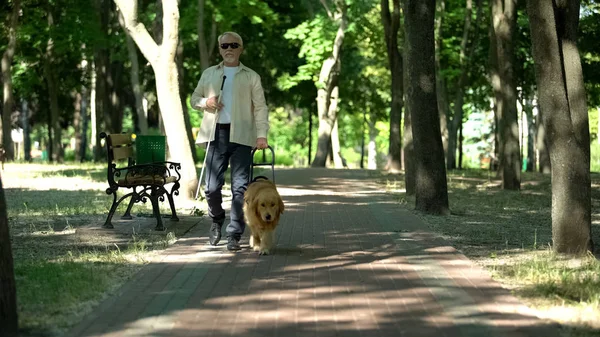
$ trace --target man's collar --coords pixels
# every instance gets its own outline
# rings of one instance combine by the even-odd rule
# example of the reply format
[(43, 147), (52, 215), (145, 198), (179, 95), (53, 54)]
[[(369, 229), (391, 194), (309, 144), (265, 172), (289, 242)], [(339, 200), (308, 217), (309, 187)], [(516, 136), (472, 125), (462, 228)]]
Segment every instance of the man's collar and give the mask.
[[(246, 68), (241, 61), (240, 61), (238, 66), (240, 71), (246, 69)], [(224, 68), (225, 66), (224, 67), (224, 62), (222, 61), (218, 64), (218, 68)]]

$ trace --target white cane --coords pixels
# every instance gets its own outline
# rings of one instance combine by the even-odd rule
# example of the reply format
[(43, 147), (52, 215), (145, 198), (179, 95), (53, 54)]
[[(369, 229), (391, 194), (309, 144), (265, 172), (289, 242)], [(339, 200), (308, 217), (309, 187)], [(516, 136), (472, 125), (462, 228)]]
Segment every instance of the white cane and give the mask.
[(216, 128), (219, 116), (219, 113), (218, 106), (221, 102), (223, 88), (226, 77), (227, 76), (223, 76), (223, 78), (218, 99), (217, 105), (217, 109), (215, 113), (215, 120), (213, 124), (211, 133), (207, 146), (203, 163), (200, 175), (196, 193), (195, 196), (195, 200), (197, 200), (202, 182), (203, 175), (205, 169), (211, 141), (215, 135)]

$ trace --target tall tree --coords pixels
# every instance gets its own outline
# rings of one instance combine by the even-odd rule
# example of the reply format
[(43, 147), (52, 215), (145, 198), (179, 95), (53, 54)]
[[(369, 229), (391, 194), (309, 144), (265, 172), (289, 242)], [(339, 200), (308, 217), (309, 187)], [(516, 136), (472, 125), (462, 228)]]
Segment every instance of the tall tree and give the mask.
[(12, 127), (12, 115), (15, 104), (13, 96), (12, 75), (12, 63), (16, 48), (17, 39), (16, 34), (20, 9), (20, 0), (13, 0), (13, 6), (10, 18), (10, 22), (8, 28), (8, 44), (2, 57), (1, 64), (3, 91), (3, 106), (1, 118), (2, 118), (2, 140), (5, 152), (6, 159), (10, 160), (14, 160), (15, 156), (11, 133)]
[(95, 47), (93, 71), (95, 71), (92, 83), (92, 95), (95, 99), (90, 103), (93, 105), (92, 114), (92, 143), (94, 146), (94, 160), (98, 161), (102, 159), (103, 149), (99, 136), (101, 131), (114, 132), (111, 130), (112, 124), (110, 121), (110, 90), (108, 85), (110, 76), (110, 66), (109, 61), (110, 57), (109, 48), (109, 26), (111, 6), (110, 0), (95, 0), (94, 4), (98, 13), (99, 27), (99, 40)]
[(0, 336), (7, 337), (18, 337), (18, 322), (17, 309), (16, 288), (15, 283), (13, 261), (9, 231), (9, 227), (7, 215), (7, 206), (2, 183), (2, 178), (0, 175)]
[(119, 22), (125, 32), (128, 53), (131, 64), (130, 71), (130, 77), (135, 103), (135, 112), (137, 116), (137, 129), (142, 134), (147, 134), (148, 130), (148, 123), (147, 114), (143, 106), (143, 89), (140, 82), (139, 75), (139, 69), (138, 52), (135, 43), (124, 26), (124, 21), (122, 15), (119, 15)]
[(441, 58), (443, 41), (443, 25), (445, 13), (446, 0), (439, 0), (437, 3), (437, 14), (435, 18), (435, 47), (436, 51), (435, 55), (436, 77), (436, 88), (441, 131), (444, 153), (448, 152), (448, 140), (449, 136), (448, 123), (448, 117), (450, 109), (446, 84), (446, 81), (442, 72)]
[(389, 0), (381, 0), (381, 16), (384, 29), (387, 52), (392, 82), (392, 96), (390, 118), (390, 127), (388, 156), (387, 169), (392, 172), (396, 172), (402, 169), (401, 151), (402, 147), (402, 140), (400, 131), (402, 114), (403, 98), (403, 72), (402, 57), (399, 46), (398, 35), (401, 27), (400, 22), (400, 0), (392, 0), (394, 10), (390, 13), (390, 7)]
[(179, 8), (176, 1), (162, 1), (162, 11), (163, 15), (162, 24), (163, 29), (161, 43), (157, 44), (153, 39), (144, 25), (138, 21), (137, 0), (114, 0), (123, 15), (125, 26), (143, 54), (152, 66), (155, 75), (159, 106), (167, 138), (170, 156), (174, 160), (182, 164), (182, 184), (181, 189), (183, 197), (188, 200), (193, 198), (193, 193), (198, 183), (194, 162), (186, 130), (182, 105), (179, 93), (178, 71), (175, 58), (178, 42)]
[(56, 71), (56, 38), (54, 33), (56, 26), (53, 6), (48, 3), (47, 12), (47, 19), (49, 35), (43, 60), (44, 72), (49, 98), (50, 106), (49, 121), (48, 125), (50, 138), (49, 143), (48, 157), (51, 161), (62, 162), (64, 159), (64, 152), (62, 146), (62, 128), (60, 123), (61, 111), (59, 104), (59, 94), (58, 81)]
[[(456, 159), (457, 145), (460, 141), (458, 136), (459, 130), (462, 130), (463, 118), (463, 108), (465, 92), (467, 88), (470, 70), (470, 66), (473, 58), (477, 40), (479, 28), (479, 21), (481, 17), (481, 8), (482, 10), (481, 0), (477, 0), (477, 11), (475, 24), (472, 30), (472, 0), (466, 0), (464, 28), (460, 46), (460, 54), (459, 58), (460, 66), (460, 74), (456, 86), (456, 90), (454, 104), (454, 111), (452, 119), (448, 125), (447, 165), (447, 169), (455, 169), (457, 166)], [(462, 167), (462, 161), (459, 159), (458, 168)], [(460, 152), (462, 155), (462, 146), (459, 146)], [(472, 41), (471, 45), (469, 47), (469, 41)], [(443, 91), (438, 89), (438, 92)]]
[(217, 40), (217, 23), (214, 15), (211, 15), (210, 26), (210, 31), (207, 39), (206, 35), (205, 22), (206, 11), (205, 10), (205, 0), (198, 0), (198, 10), (197, 25), (198, 41), (198, 45), (200, 56), (200, 63), (201, 71), (203, 71), (210, 66), (210, 59), (214, 52)]
[(552, 187), (552, 218), (553, 248), (556, 252), (579, 254), (594, 250), (591, 235), (591, 189), (590, 166), (590, 142), (588, 112), (579, 51), (577, 45), (577, 34), (579, 22), (580, 0), (559, 0), (555, 1), (527, 0), (527, 11), (529, 16), (540, 108), (543, 112), (543, 123), (546, 129), (551, 165)]
[(502, 188), (509, 190), (520, 190), (520, 182), (521, 162), (518, 129), (518, 120), (516, 102), (517, 98), (513, 64), (514, 58), (514, 35), (517, 19), (516, 0), (491, 0), (492, 5), (493, 39), (491, 43), (493, 45), (495, 65), (492, 75), (492, 84), (495, 94), (495, 110), (498, 122), (499, 168), (502, 179)]
[[(317, 87), (317, 103), (319, 122), (318, 133), (317, 152), (311, 165), (313, 167), (325, 167), (326, 163), (327, 157), (331, 150), (331, 137), (333, 129), (337, 120), (338, 100), (339, 93), (338, 82), (340, 67), (341, 67), (340, 60), (345, 34), (348, 27), (347, 8), (346, 0), (333, 0), (333, 6), (326, 0), (321, 0), (329, 18), (338, 24), (337, 32), (333, 44), (333, 48), (330, 56), (323, 62), (319, 76)], [(340, 156), (334, 150), (333, 156)]]
[(535, 121), (536, 129), (535, 147), (538, 152), (538, 160), (539, 162), (538, 171), (542, 173), (549, 174), (551, 173), (551, 163), (549, 151), (547, 144), (548, 144), (548, 135), (545, 127), (543, 122), (543, 118), (544, 112), (539, 108), (536, 117), (536, 123)]
[(529, 93), (525, 93), (526, 96), (523, 100), (523, 113), (525, 114), (527, 126), (527, 160), (526, 171), (531, 172), (535, 171), (536, 154), (535, 153), (535, 127), (533, 111), (533, 98), (529, 96)]
[(437, 104), (436, 90), (434, 26), (435, 8), (435, 0), (405, 0), (405, 34), (407, 42), (405, 48), (406, 75), (407, 108), (411, 115), (414, 149), (416, 209), (423, 212), (433, 214), (449, 214), (446, 173)]

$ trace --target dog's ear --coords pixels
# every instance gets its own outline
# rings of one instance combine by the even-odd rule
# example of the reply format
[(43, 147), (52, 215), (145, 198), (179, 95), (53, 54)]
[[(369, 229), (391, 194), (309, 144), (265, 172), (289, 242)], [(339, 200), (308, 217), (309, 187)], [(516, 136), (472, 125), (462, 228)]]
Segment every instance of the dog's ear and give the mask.
[(283, 201), (281, 197), (279, 197), (279, 214), (282, 214), (284, 211), (285, 207)]
[(244, 194), (244, 195), (243, 199), (245, 203), (249, 205), (253, 203), (253, 200), (256, 193), (253, 193), (253, 191), (249, 189), (247, 189)]

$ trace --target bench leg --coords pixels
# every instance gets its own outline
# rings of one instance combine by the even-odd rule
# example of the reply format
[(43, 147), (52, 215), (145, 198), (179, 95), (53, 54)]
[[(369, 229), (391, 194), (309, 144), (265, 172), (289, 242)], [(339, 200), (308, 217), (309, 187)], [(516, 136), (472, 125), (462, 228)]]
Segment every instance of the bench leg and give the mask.
[(135, 193), (131, 198), (127, 208), (126, 211), (121, 218), (122, 219), (131, 220), (132, 218), (130, 211), (131, 212), (132, 207), (138, 200), (139, 199)]
[(114, 227), (111, 222), (113, 216), (116, 210), (118, 205), (117, 201), (116, 192), (113, 192), (113, 200), (109, 213), (105, 222), (103, 226), (101, 227), (109, 229), (113, 229)]
[(157, 224), (155, 228), (155, 230), (162, 231), (166, 230), (165, 229), (160, 213), (159, 204), (158, 205), (159, 192), (157, 188), (153, 188), (151, 194), (150, 198), (152, 205), (154, 215), (157, 220)]
[(167, 193), (166, 192), (167, 196), (171, 210), (172, 215), (171, 216), (171, 221), (179, 221), (179, 219), (176, 213), (175, 207), (174, 205), (174, 201), (173, 197), (171, 193)]

